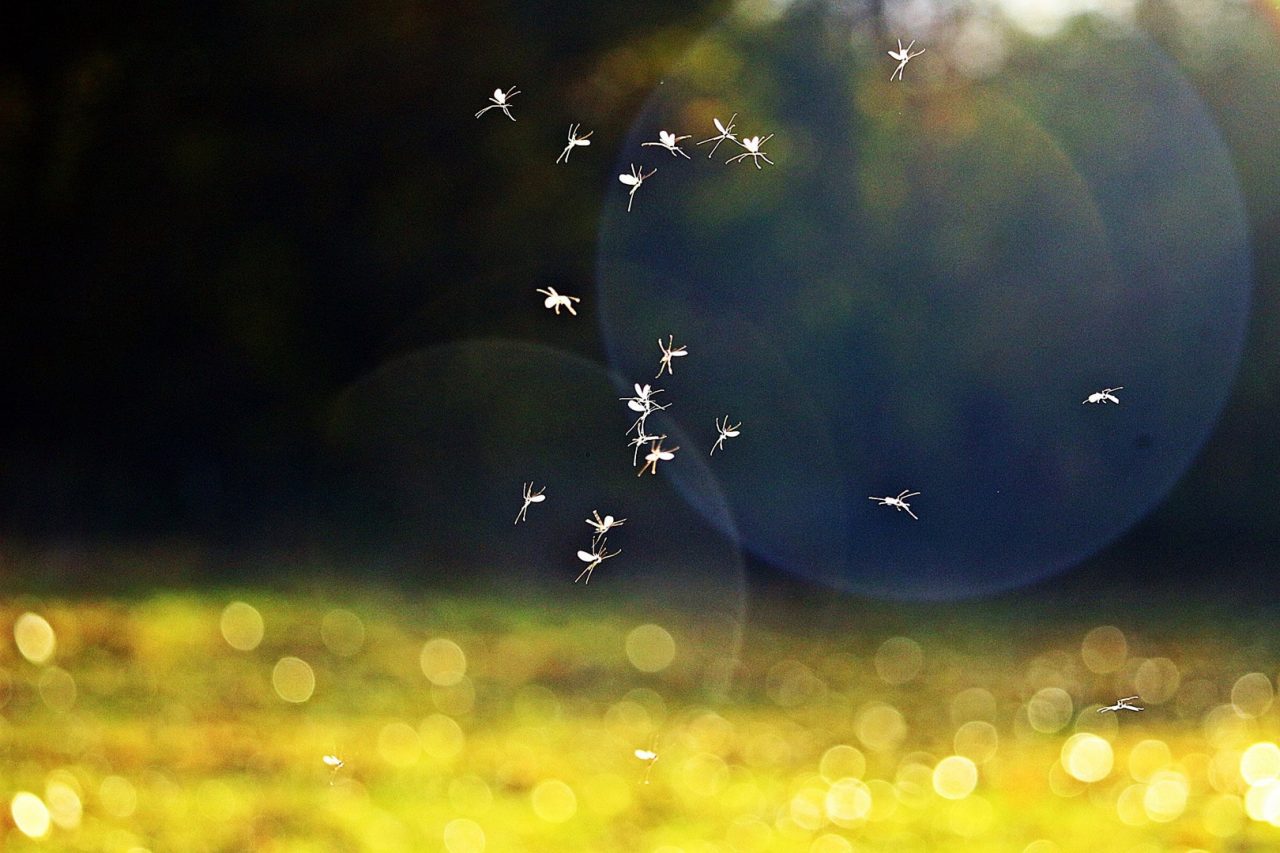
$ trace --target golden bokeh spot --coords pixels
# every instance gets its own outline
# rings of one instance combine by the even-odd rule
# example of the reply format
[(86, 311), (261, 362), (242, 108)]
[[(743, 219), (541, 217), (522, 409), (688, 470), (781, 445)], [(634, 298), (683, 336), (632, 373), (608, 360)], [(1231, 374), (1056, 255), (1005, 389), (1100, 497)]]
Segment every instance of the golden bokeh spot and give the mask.
[(450, 805), (455, 811), (467, 814), (482, 814), (491, 808), (493, 801), (493, 795), (487, 783), (477, 775), (464, 775), (454, 779), (449, 783), (448, 794)]
[(932, 766), (920, 762), (904, 760), (895, 774), (895, 782), (898, 799), (905, 805), (915, 808), (922, 808), (930, 802), (934, 794), (932, 786)]
[(10, 812), (16, 826), (24, 834), (31, 838), (42, 838), (49, 833), (50, 825), (50, 814), (44, 802), (37, 795), (24, 791), (16, 792), (11, 801)]
[(385, 724), (379, 731), (377, 745), (378, 752), (382, 759), (391, 765), (402, 768), (411, 766), (417, 762), (422, 750), (422, 743), (418, 732), (411, 726), (401, 721)]
[(257, 609), (243, 601), (233, 601), (223, 609), (220, 620), (220, 630), (225, 641), (233, 648), (240, 651), (249, 651), (258, 647), (264, 637), (265, 627), (263, 618)]
[(1116, 810), (1117, 816), (1121, 822), (1129, 826), (1136, 827), (1145, 825), (1148, 821), (1146, 811), (1144, 807), (1145, 785), (1135, 783), (1124, 788), (1117, 799), (1116, 804)]
[(446, 687), (432, 684), (431, 693), (433, 703), (440, 712), (452, 716), (461, 716), (469, 713), (474, 709), (476, 695), (474, 685), (469, 677), (465, 676), (455, 684)]
[(853, 746), (841, 744), (829, 748), (823, 755), (819, 763), (819, 772), (828, 783), (844, 778), (861, 778), (866, 770), (866, 759), (862, 752)]
[(1133, 680), (1134, 686), (1142, 701), (1148, 705), (1162, 704), (1176, 695), (1180, 685), (1180, 671), (1174, 662), (1165, 656), (1144, 660), (1137, 669)]
[(1205, 737), (1209, 744), (1216, 749), (1221, 749), (1241, 747), (1252, 740), (1256, 729), (1253, 719), (1241, 716), (1230, 703), (1212, 707), (1204, 716), (1203, 729)]
[(794, 707), (824, 698), (827, 690), (826, 684), (806, 665), (796, 660), (789, 659), (772, 666), (766, 676), (766, 691), (771, 700), (783, 707)]
[(890, 638), (881, 644), (875, 655), (874, 663), (878, 676), (888, 684), (897, 685), (912, 681), (920, 672), (923, 665), (923, 654), (921, 646), (911, 638), (899, 636)]
[(729, 743), (734, 731), (733, 724), (715, 712), (707, 712), (701, 714), (690, 723), (686, 729), (691, 749), (719, 753), (723, 751)]
[(1081, 653), (1085, 665), (1094, 673), (1103, 674), (1114, 672), (1120, 669), (1128, 653), (1126, 637), (1119, 628), (1107, 625), (1095, 628), (1089, 631), (1082, 640)]
[(52, 710), (61, 713), (67, 712), (74, 706), (77, 696), (77, 687), (74, 678), (67, 672), (57, 667), (49, 667), (41, 671), (38, 682), (38, 687), (41, 698), (45, 705)]
[(14, 638), (19, 651), (25, 659), (34, 664), (43, 664), (53, 656), (56, 650), (56, 635), (49, 622), (35, 613), (25, 612), (19, 616), (14, 625)]
[(1231, 693), (1231, 702), (1237, 712), (1244, 716), (1254, 718), (1262, 716), (1271, 705), (1274, 699), (1274, 692), (1270, 679), (1262, 673), (1254, 672), (1240, 677), (1234, 684)]
[(687, 794), (693, 797), (706, 798), (715, 796), (721, 793), (727, 784), (729, 777), (728, 769), (723, 759), (714, 754), (703, 752), (691, 756), (681, 764), (676, 781)]
[(855, 731), (860, 741), (868, 748), (877, 751), (889, 751), (897, 748), (907, 736), (907, 725), (901, 713), (891, 705), (880, 703), (873, 703), (863, 708), (858, 714), (855, 726)]
[(593, 813), (605, 819), (610, 819), (627, 811), (632, 806), (633, 800), (630, 782), (616, 774), (609, 773), (592, 776), (583, 787), (583, 798), (586, 808)]
[(810, 831), (818, 830), (828, 822), (825, 810), (825, 791), (821, 788), (811, 785), (806, 785), (793, 795), (790, 804), (790, 818), (798, 826)]
[(994, 822), (994, 808), (984, 797), (974, 795), (953, 803), (948, 810), (948, 828), (954, 833), (963, 837), (973, 839), (983, 836), (990, 830)]
[(1155, 822), (1166, 823), (1177, 819), (1185, 811), (1189, 794), (1189, 784), (1183, 775), (1167, 771), (1158, 771), (1148, 785), (1143, 798), (1143, 806), (1148, 818)]
[(1240, 793), (1247, 786), (1240, 774), (1240, 761), (1243, 755), (1243, 750), (1226, 749), (1215, 752), (1208, 763), (1207, 774), (1210, 785), (1216, 790), (1222, 793)]
[(1031, 842), (1023, 848), (1022, 853), (1061, 853), (1061, 849), (1055, 842), (1045, 839), (1038, 839)]
[(870, 787), (860, 779), (850, 777), (840, 779), (831, 784), (824, 798), (824, 809), (829, 820), (839, 826), (849, 828), (856, 827), (870, 815), (873, 803), (873, 797)]
[(486, 847), (486, 837), (483, 829), (477, 822), (464, 818), (456, 818), (447, 823), (443, 832), (443, 839), (446, 850), (450, 853), (482, 853)]
[(573, 817), (577, 810), (577, 798), (572, 788), (561, 780), (549, 779), (538, 784), (531, 793), (531, 804), (536, 815), (541, 819), (550, 823), (563, 823)]
[(314, 673), (310, 665), (298, 657), (286, 656), (277, 661), (272, 671), (272, 684), (278, 696), (285, 701), (293, 703), (303, 703), (311, 698), (316, 685)]
[(1055, 761), (1050, 768), (1048, 774), (1048, 781), (1050, 789), (1055, 795), (1066, 798), (1074, 797), (1083, 793), (1088, 789), (1086, 783), (1077, 779), (1068, 772), (1060, 761)]
[(952, 699), (950, 709), (952, 723), (958, 726), (973, 719), (992, 723), (996, 722), (997, 708), (996, 701), (992, 693), (984, 688), (974, 687), (960, 691)]
[(880, 822), (892, 819), (898, 810), (899, 802), (896, 790), (891, 783), (883, 779), (870, 779), (866, 784), (872, 798), (871, 808), (867, 816), (870, 821)]
[(993, 724), (980, 720), (972, 720), (960, 726), (953, 739), (953, 746), (956, 754), (966, 757), (979, 764), (989, 761), (997, 753), (999, 742), (998, 731)]
[(68, 773), (59, 773), (67, 781), (51, 779), (46, 785), (44, 801), (47, 806), (52, 822), (64, 830), (74, 830), (80, 826), (83, 813), (83, 806), (78, 789), (79, 785), (74, 776)]
[(1073, 711), (1073, 703), (1071, 697), (1065, 690), (1055, 687), (1046, 687), (1036, 692), (1028, 702), (1026, 708), (1028, 720), (1032, 728), (1041, 733), (1050, 734), (1059, 731), (1070, 722)]
[(1220, 794), (1211, 799), (1202, 809), (1202, 820), (1206, 831), (1218, 838), (1228, 838), (1240, 832), (1244, 826), (1244, 805), (1240, 797), (1230, 794)]
[(1280, 776), (1280, 747), (1270, 741), (1251, 744), (1242, 754), (1239, 761), (1239, 774), (1250, 787), (1270, 783)]
[(1170, 749), (1163, 741), (1156, 739), (1146, 739), (1141, 741), (1132, 748), (1128, 758), (1128, 771), (1135, 781), (1144, 782), (1150, 782), (1154, 773), (1172, 762), (1172, 755)]
[(325, 614), (321, 623), (321, 638), (327, 648), (333, 653), (342, 657), (352, 657), (362, 648), (365, 637), (365, 629), (362, 620), (353, 612), (343, 609), (332, 609)]
[(774, 833), (772, 828), (757, 817), (751, 816), (743, 816), (734, 820), (727, 829), (726, 837), (731, 849), (743, 853), (751, 853), (767, 851), (772, 843)]
[(944, 798), (955, 800), (963, 799), (971, 794), (976, 786), (978, 778), (977, 765), (970, 759), (961, 755), (953, 755), (945, 758), (935, 766), (932, 776), (932, 784), (935, 791)]
[(451, 760), (461, 753), (465, 745), (466, 738), (459, 724), (450, 717), (440, 714), (434, 714), (424, 719), (419, 728), (421, 747), (429, 756), (442, 761)]
[(855, 853), (851, 842), (841, 836), (828, 833), (815, 838), (809, 849), (809, 853)]
[(99, 785), (98, 794), (99, 799), (105, 811), (117, 818), (128, 818), (135, 812), (138, 801), (137, 793), (133, 784), (123, 777), (116, 775), (112, 775), (104, 778)]
[(676, 651), (676, 642), (669, 632), (657, 624), (643, 624), (631, 630), (625, 638), (625, 653), (632, 666), (643, 672), (659, 672), (668, 667), (674, 659)]
[(1110, 743), (1098, 736), (1090, 733), (1077, 733), (1068, 738), (1062, 747), (1060, 755), (1062, 764), (1070, 775), (1083, 782), (1096, 782), (1106, 777), (1112, 769), (1114, 756)]
[(438, 638), (425, 642), (420, 654), (420, 666), (424, 674), (433, 684), (441, 686), (450, 686), (459, 682), (466, 673), (467, 663), (465, 654), (459, 645), (448, 639)]

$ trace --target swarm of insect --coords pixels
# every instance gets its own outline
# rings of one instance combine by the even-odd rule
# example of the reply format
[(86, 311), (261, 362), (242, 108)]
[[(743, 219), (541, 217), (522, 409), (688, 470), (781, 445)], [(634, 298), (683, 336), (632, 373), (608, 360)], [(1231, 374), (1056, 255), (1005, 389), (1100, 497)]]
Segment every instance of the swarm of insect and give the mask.
[(631, 174), (619, 174), (619, 180), (624, 184), (630, 186), (628, 206), (627, 210), (630, 212), (633, 199), (636, 192), (644, 181), (657, 172), (656, 168), (645, 174), (638, 170), (635, 164), (631, 164)]
[(495, 89), (493, 94), (490, 98), (491, 104), (478, 111), (475, 115), (476, 119), (480, 117), (486, 112), (491, 109), (500, 109), (510, 120), (515, 121), (514, 117), (510, 114), (510, 99), (520, 93), (513, 85), (510, 90), (504, 92), (500, 89)]

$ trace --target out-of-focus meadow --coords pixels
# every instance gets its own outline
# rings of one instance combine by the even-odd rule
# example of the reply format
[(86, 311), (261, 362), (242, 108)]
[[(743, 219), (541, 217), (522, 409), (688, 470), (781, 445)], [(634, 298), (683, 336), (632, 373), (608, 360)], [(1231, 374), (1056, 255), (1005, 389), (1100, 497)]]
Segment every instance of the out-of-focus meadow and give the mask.
[[(760, 613), (748, 633), (729, 694), (703, 689), (700, 661), (712, 656), (695, 619), (657, 612), (640, 619), (586, 606), (409, 595), (350, 583), (285, 592), (246, 588), (120, 596), (8, 598), (0, 606), (0, 778), (4, 849), (155, 851), (483, 850), (808, 851), (895, 850), (1126, 851), (1262, 849), (1280, 845), (1280, 709), (1274, 704), (1275, 660), (1246, 633), (1222, 635), (1208, 611), (1157, 635), (1105, 622), (1040, 618), (999, 603), (966, 605), (935, 621), (928, 607), (875, 606), (839, 619), (796, 619), (795, 614)], [(1099, 706), (1136, 693), (1145, 712), (1100, 715)], [(635, 750), (657, 752), (651, 768)]]

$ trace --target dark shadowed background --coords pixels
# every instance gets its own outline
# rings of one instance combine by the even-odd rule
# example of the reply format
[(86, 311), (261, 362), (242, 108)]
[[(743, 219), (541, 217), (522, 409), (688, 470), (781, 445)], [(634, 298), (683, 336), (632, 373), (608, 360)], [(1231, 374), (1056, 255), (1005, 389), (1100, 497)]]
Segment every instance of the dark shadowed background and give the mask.
[[(1198, 144), (1177, 110), (1190, 103), (1223, 168), (1197, 177), (1238, 204), (1241, 264), (1215, 293), (1211, 266), (1194, 285), (1199, 313), (1248, 304), (1238, 374), (1230, 320), (1188, 348), (1156, 298), (1138, 344), (1159, 363), (1161, 412), (1203, 398), (1203, 421), (1188, 430), (1190, 468), (1127, 519), (1109, 554), (1128, 566), (1118, 577), (1094, 560), (1074, 583), (1175, 587), (1221, 574), (1244, 586), (1270, 583), (1280, 517), (1280, 358), (1280, 56), (1275, 7), (1256, 3), (1197, 18), (1184, 3), (1139, 2), (1129, 29), (1096, 18), (1068, 20), (1044, 40), (1027, 34), (1010, 12), (980, 39), (959, 11), (926, 15), (933, 40), (894, 90), (883, 49), (910, 15), (853, 4), (791, 8), (789, 36), (722, 35), (729, 4), (446, 2), (368, 2), (41, 8), (0, 56), (0, 529), (10, 544), (188, 541), (247, 554), (309, 547), (317, 529), (352, 524), (351, 541), (373, 536), (355, 501), (330, 500), (341, 406), (385, 367), (423, 349), (493, 337), (538, 344), (644, 381), (657, 352), (627, 355), (616, 315), (692, 291), (744, 310), (768, 297), (759, 283), (678, 282), (737, 258), (745, 275), (765, 256), (796, 277), (785, 285), (811, 306), (841, 268), (886, 305), (905, 292), (888, 285), (956, 277), (979, 289), (1006, 267), (1048, 257), (1032, 301), (1056, 304), (1060, 293), (1096, 294), (1084, 277), (1094, 249), (1075, 242), (1074, 224), (1009, 257), (990, 258), (1053, 225), (1057, 183), (1034, 127), (1050, 127), (1068, 157), (1149, 159), (1154, 181), (1173, 155), (1195, 157)], [(640, 243), (619, 241), (625, 195), (615, 176), (659, 125), (703, 137), (723, 104), (705, 90), (719, 81), (777, 127), (778, 167), (729, 173), (752, 193), (770, 192), (772, 219), (747, 221), (707, 193), (664, 197), (656, 180), (637, 196)], [(840, 211), (791, 228), (824, 188), (821, 155), (838, 141), (862, 152), (856, 174), (876, 185), (899, 178), (903, 160), (942, 178), (920, 182), (939, 206), (848, 218)], [(1197, 219), (1201, 198), (1167, 195), (1141, 246), (1145, 266), (1114, 262), (1119, 301), (1169, 282), (1170, 253), (1191, 244), (1197, 263), (1220, 240)], [(911, 361), (932, 325), (888, 335), (926, 308), (938, 324), (951, 312), (939, 292), (908, 288), (895, 310), (865, 329), (886, 361)], [(848, 343), (797, 308), (783, 357), (843, 365)], [(427, 381), (433, 368), (403, 385), (425, 402), (424, 424), (464, 446), (470, 426), (466, 405), (445, 421), (453, 391)], [(412, 506), (423, 515), (478, 486), (450, 467), (423, 467)], [(1045, 211), (946, 178), (961, 172), (1034, 182)], [(821, 402), (859, 386), (888, 398), (904, 383), (852, 367), (829, 388), (806, 386)], [(948, 232), (961, 249), (922, 245), (922, 234), (988, 217), (998, 208), (1008, 219), (1004, 235)], [(573, 322), (545, 312), (534, 289), (551, 286), (584, 299)], [(819, 264), (790, 237), (828, 251), (852, 232), (875, 247)], [(1155, 189), (1121, 183), (1089, 190), (1138, 212)], [(513, 124), (495, 112), (473, 119), (493, 88), (518, 85)], [(974, 152), (1005, 144), (995, 163), (971, 163), (962, 118), (992, 133)], [(570, 121), (596, 133), (565, 167), (554, 164)], [(536, 418), (554, 391), (505, 400), (508, 419)], [(828, 84), (859, 122), (794, 96)], [(984, 434), (964, 432), (946, 448), (954, 459), (992, 453)], [(1062, 388), (1070, 402), (1112, 382), (1092, 373)], [(1118, 372), (1124, 414), (1142, 403), (1143, 386)], [(725, 486), (765, 495), (772, 487), (739, 468)], [(1172, 135), (1159, 145), (1119, 138), (1134, 124)], [(795, 33), (840, 39), (836, 49), (807, 52)], [(685, 399), (708, 396), (712, 377), (690, 372)], [(800, 404), (756, 420), (804, 426)], [(1066, 115), (1084, 90), (1113, 107)], [(1163, 452), (1158, 430), (1126, 437), (1144, 451)], [(993, 386), (970, 402), (988, 412), (1010, 391)], [(760, 578), (808, 553), (750, 564)], [(781, 534), (758, 543), (765, 557), (787, 550)], [(645, 153), (665, 180), (683, 166)], [(1126, 334), (1099, 308), (1099, 336)], [(789, 165), (808, 180), (776, 190)], [(940, 152), (920, 149), (919, 139), (955, 139)], [(1146, 83), (1177, 78), (1177, 99)], [(830, 211), (853, 192), (827, 186)], [(1087, 338), (1074, 338), (1082, 362), (1096, 357)], [(1117, 94), (1114, 78), (1128, 71), (1135, 87)], [(1001, 125), (1007, 104), (1029, 120)], [(1023, 518), (1025, 535), (1054, 513)], [(707, 115), (679, 111), (698, 95)], [(857, 302), (843, 307), (860, 318), (873, 308)], [(773, 90), (751, 77), (765, 65)], [(1098, 469), (1099, 484), (1126, 474)], [(699, 153), (688, 167), (712, 174)], [(957, 490), (970, 475), (952, 466)]]

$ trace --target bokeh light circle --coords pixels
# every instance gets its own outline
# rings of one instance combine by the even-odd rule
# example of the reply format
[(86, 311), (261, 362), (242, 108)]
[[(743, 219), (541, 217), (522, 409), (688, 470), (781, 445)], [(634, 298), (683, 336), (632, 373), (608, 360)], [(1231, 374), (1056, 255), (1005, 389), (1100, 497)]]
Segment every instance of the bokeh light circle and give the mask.
[[(1181, 476), (1214, 426), (1232, 385), (1243, 344), (1251, 278), (1246, 218), (1231, 158), (1203, 101), (1154, 43), (1134, 34), (1121, 43), (1096, 34), (1081, 48), (1097, 61), (1065, 63), (1029, 44), (982, 85), (944, 77), (908, 87), (886, 81), (883, 50), (837, 3), (795, 4), (771, 22), (727, 20), (706, 32), (655, 89), (620, 151), (615, 171), (658, 168), (627, 212), (624, 187), (612, 181), (600, 223), (597, 263), (601, 324), (611, 364), (628, 381), (651, 378), (668, 333), (690, 352), (661, 383), (703, 455), (715, 439), (713, 420), (727, 414), (744, 427), (712, 461), (748, 548), (774, 565), (839, 588), (890, 599), (950, 600), (1023, 586), (1088, 558), (1147, 514)], [(639, 144), (671, 126), (705, 139), (735, 112), (739, 137), (775, 134), (765, 147), (776, 166), (723, 162), (741, 150), (726, 142), (712, 160), (689, 141), (690, 161)], [(919, 490), (911, 505), (919, 520), (867, 498)], [(711, 514), (700, 488), (675, 467), (671, 474), (686, 499)], [(1081, 405), (1088, 394), (1122, 385), (1121, 405)]]

